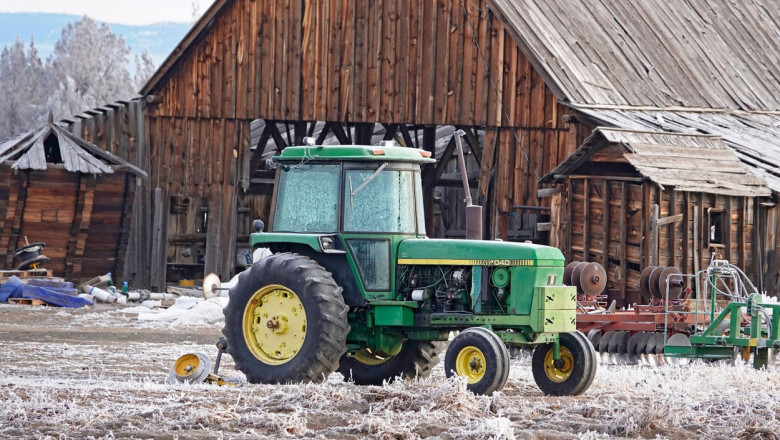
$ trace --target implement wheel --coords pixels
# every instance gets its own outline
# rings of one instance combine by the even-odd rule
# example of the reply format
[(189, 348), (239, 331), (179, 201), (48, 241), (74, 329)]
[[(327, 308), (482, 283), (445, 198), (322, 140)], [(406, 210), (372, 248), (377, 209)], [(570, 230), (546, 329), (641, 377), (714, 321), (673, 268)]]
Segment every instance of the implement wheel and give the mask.
[(445, 357), (445, 373), (448, 378), (457, 375), (468, 380), (467, 389), (476, 394), (489, 395), (495, 391), (502, 389), (508, 378), (510, 364), (508, 351), (502, 340), (492, 331), (479, 327), (465, 329), (453, 339), (447, 349)]
[(553, 354), (553, 343), (543, 344), (536, 348), (532, 360), (532, 370), (535, 381), (544, 394), (556, 396), (579, 395), (585, 392), (591, 384), (595, 375), (598, 362), (594, 348), (586, 336), (579, 332), (563, 333), (559, 334), (561, 361), (555, 362)]
[(222, 331), (228, 342), (227, 351), (235, 360), (235, 368), (245, 373), (250, 383), (322, 382), (331, 373), (337, 369), (339, 360), (346, 350), (346, 338), (350, 328), (347, 322), (347, 308), (341, 294), (342, 290), (333, 280), (331, 274), (310, 258), (288, 253), (279, 253), (259, 261), (240, 275), (238, 284), (231, 290), (228, 304), (224, 310), (225, 325)]
[(344, 375), (345, 382), (350, 380), (359, 385), (380, 385), (385, 381), (391, 382), (398, 377), (405, 379), (424, 378), (429, 376), (433, 367), (440, 362), (439, 354), (445, 346), (446, 342), (420, 341), (406, 340), (399, 354), (392, 356), (386, 356), (366, 348), (360, 350), (351, 356), (344, 355), (341, 359), (338, 371)]

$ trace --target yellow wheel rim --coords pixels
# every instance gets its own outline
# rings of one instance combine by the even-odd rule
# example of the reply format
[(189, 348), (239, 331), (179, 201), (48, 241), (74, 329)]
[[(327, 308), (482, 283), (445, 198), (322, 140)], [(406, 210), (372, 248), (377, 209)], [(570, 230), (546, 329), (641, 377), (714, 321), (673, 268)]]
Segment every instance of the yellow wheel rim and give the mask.
[(457, 376), (465, 377), (470, 385), (479, 382), (484, 376), (486, 368), (486, 360), (485, 356), (481, 350), (473, 346), (467, 346), (460, 350), (457, 355), (455, 363), (455, 368)]
[(361, 363), (372, 366), (383, 364), (394, 356), (383, 355), (373, 351), (368, 348), (364, 348), (357, 351), (353, 356), (354, 359)]
[(547, 353), (544, 362), (544, 369), (545, 373), (550, 380), (554, 382), (559, 383), (566, 381), (571, 376), (574, 366), (574, 358), (571, 352), (568, 348), (561, 346), (560, 349), (560, 354), (563, 364), (560, 368), (556, 368), (552, 348)]
[(300, 350), (305, 340), (307, 327), (306, 314), (303, 305), (298, 297), (292, 290), (280, 285), (268, 285), (256, 291), (249, 300), (244, 311), (242, 325), (244, 338), (251, 353), (264, 363), (272, 365), (284, 364), (294, 358)]

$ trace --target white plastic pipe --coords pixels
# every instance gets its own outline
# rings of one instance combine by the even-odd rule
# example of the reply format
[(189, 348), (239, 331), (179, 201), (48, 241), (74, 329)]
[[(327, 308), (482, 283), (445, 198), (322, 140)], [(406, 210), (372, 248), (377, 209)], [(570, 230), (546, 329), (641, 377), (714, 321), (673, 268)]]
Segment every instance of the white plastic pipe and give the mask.
[(117, 298), (109, 292), (105, 290), (101, 289), (97, 287), (93, 287), (87, 284), (83, 286), (83, 290), (87, 293), (94, 296), (98, 301), (109, 303), (113, 303), (117, 301)]

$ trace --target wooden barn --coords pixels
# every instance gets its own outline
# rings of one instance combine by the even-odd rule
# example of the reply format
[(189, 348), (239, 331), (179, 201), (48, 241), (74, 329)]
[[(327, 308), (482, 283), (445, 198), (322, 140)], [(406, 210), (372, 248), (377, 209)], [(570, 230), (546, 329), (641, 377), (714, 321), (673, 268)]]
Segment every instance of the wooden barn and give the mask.
[[(273, 174), (264, 168), (264, 158), (311, 135), (321, 143), (374, 143), (385, 138), (435, 152), (438, 163), (423, 171), (430, 236), (462, 236), (462, 198), (452, 160), (452, 130), (466, 130), (473, 197), (485, 207), (486, 237), (566, 244), (571, 225), (554, 215), (552, 189), (539, 189), (538, 181), (569, 157), (600, 126), (623, 129), (718, 136), (775, 195), (780, 189), (779, 23), (780, 3), (761, 0), (749, 0), (736, 5), (728, 0), (641, 1), (603, 0), (386, 0), (381, 2), (285, 0), (216, 0), (142, 90), (142, 99), (78, 114), (68, 129), (147, 170), (149, 178), (136, 192), (126, 264), (128, 277), (136, 284), (160, 289), (166, 280), (213, 271), (228, 277), (242, 262), (251, 218), (267, 219)], [(755, 275), (765, 288), (779, 284), (780, 259), (774, 253), (780, 242), (777, 209), (761, 201), (765, 221), (759, 229), (761, 244)], [(643, 214), (642, 241), (649, 234), (650, 210)], [(637, 262), (641, 268), (651, 263), (649, 252)], [(600, 258), (619, 260), (610, 250)]]
[(653, 266), (674, 266), (684, 273), (695, 273), (707, 266), (713, 254), (746, 269), (746, 273), (757, 274), (765, 250), (759, 232), (765, 225), (765, 204), (771, 203), (771, 192), (763, 179), (755, 176), (720, 138), (711, 136), (596, 128), (591, 136), (569, 158), (543, 178), (542, 183), (554, 183), (561, 191), (560, 203), (554, 203), (554, 226), (571, 225), (567, 234), (552, 233), (563, 240), (557, 245), (566, 252), (568, 261), (600, 261), (605, 268), (612, 284), (608, 290), (609, 302), (615, 300), (618, 307), (644, 302), (639, 291), (639, 281), (644, 261)]
[(19, 264), (13, 252), (31, 242), (42, 242), (46, 244), (43, 254), (52, 260), (44, 265), (57, 276), (75, 280), (90, 278), (110, 272), (121, 276), (129, 233), (131, 204), (137, 181), (146, 177), (146, 173), (126, 161), (72, 134), (61, 127), (51, 123), (0, 144), (0, 233), (0, 267), (13, 270)]

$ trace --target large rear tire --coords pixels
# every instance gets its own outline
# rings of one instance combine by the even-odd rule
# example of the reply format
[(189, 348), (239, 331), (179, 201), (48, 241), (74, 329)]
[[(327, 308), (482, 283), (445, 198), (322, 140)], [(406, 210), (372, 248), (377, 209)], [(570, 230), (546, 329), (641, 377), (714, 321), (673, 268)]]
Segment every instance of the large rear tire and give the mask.
[(595, 350), (586, 336), (579, 332), (560, 334), (560, 349), (562, 363), (558, 364), (553, 359), (553, 344), (549, 343), (537, 347), (532, 358), (532, 370), (535, 381), (542, 392), (548, 395), (559, 396), (579, 395), (585, 392), (590, 386), (595, 376), (598, 362)]
[(445, 373), (447, 377), (457, 375), (468, 380), (467, 389), (476, 394), (489, 395), (498, 390), (502, 389), (508, 379), (510, 364), (508, 351), (502, 340), (492, 331), (479, 327), (475, 327), (462, 331), (451, 342), (447, 349), (445, 357)]
[(235, 368), (245, 373), (249, 383), (323, 382), (338, 366), (339, 360), (346, 350), (346, 338), (350, 328), (347, 321), (347, 308), (341, 295), (342, 290), (333, 280), (332, 275), (310, 258), (288, 253), (279, 253), (260, 260), (240, 275), (238, 284), (230, 291), (230, 299), (224, 310), (225, 325), (222, 331), (228, 342), (227, 351), (235, 360)]
[(432, 370), (440, 361), (439, 354), (447, 343), (432, 341), (416, 341), (408, 340), (403, 343), (401, 351), (396, 356), (385, 356), (373, 352), (368, 349), (363, 349), (351, 356), (344, 355), (341, 359), (338, 371), (344, 375), (345, 382), (350, 380), (359, 385), (381, 385), (384, 381), (391, 382), (399, 377), (403, 379), (425, 378), (429, 376)]

